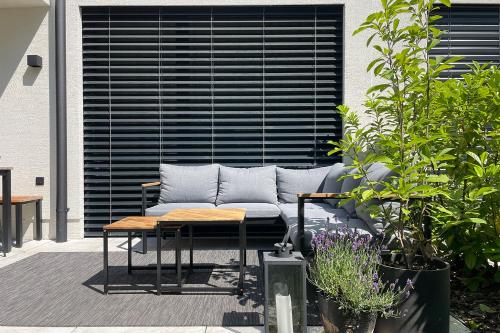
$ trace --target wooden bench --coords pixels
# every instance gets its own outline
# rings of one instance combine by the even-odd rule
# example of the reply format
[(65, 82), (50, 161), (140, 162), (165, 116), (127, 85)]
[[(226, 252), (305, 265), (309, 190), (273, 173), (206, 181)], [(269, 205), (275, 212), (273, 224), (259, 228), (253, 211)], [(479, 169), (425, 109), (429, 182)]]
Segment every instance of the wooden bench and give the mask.
[[(22, 207), (26, 204), (35, 203), (36, 207), (35, 240), (42, 240), (42, 204), (43, 196), (30, 196), (20, 195), (18, 196), (11, 196), (11, 204), (15, 206), (16, 222), (16, 247), (22, 247), (23, 243), (22, 234)], [(0, 204), (4, 205), (3, 204), (3, 198), (0, 197)]]

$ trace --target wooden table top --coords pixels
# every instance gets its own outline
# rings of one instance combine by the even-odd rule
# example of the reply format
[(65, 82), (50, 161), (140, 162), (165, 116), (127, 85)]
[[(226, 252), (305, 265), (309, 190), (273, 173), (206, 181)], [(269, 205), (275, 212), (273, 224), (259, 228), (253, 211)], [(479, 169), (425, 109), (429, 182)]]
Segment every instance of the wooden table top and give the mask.
[[(41, 196), (32, 196), (24, 195), (20, 195), (18, 196), (12, 196), (11, 199), (11, 203), (14, 204), (22, 204), (43, 200), (43, 197)], [(0, 198), (0, 204), (4, 203), (3, 202), (3, 200), (1, 196)]]
[[(138, 231), (143, 230), (147, 230), (151, 231), (155, 230), (158, 222), (159, 216), (130, 216), (122, 219), (118, 221), (103, 226), (103, 229), (107, 231), (117, 231), (136, 230)], [(172, 225), (172, 228), (178, 228), (182, 226), (176, 225)]]
[(240, 223), (244, 221), (246, 214), (246, 209), (241, 208), (194, 208), (190, 209), (175, 209), (159, 218), (159, 222), (177, 222), (181, 223), (185, 222), (198, 223), (223, 222), (234, 223)]

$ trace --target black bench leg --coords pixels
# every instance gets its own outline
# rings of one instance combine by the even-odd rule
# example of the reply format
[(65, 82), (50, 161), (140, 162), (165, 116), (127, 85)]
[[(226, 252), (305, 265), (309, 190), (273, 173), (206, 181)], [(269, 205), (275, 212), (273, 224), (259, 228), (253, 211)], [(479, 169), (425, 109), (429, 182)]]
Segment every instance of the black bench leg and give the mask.
[(36, 201), (36, 218), (35, 235), (35, 239), (38, 240), (42, 240), (42, 204), (41, 200), (37, 200), (39, 201)]
[(16, 206), (15, 204), (16, 220), (16, 247), (21, 248), (23, 244), (22, 235), (23, 228), (22, 221), (22, 206), (21, 204), (17, 204)]
[(147, 254), (147, 240), (148, 242), (147, 236), (147, 232), (143, 232), (142, 234), (143, 250), (143, 254)]
[(108, 235), (107, 231), (104, 231), (103, 236), (103, 265), (104, 265), (103, 269), (104, 277), (104, 294), (108, 294), (108, 285), (109, 281), (108, 270)]

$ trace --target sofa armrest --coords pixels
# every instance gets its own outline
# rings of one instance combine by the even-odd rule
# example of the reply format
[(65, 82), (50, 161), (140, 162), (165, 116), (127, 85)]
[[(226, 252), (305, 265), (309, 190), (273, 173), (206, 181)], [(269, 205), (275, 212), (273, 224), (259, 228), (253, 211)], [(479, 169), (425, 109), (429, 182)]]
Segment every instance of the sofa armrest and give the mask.
[(346, 192), (344, 193), (298, 193), (297, 196), (298, 198), (303, 200), (310, 199), (339, 199), (348, 198), (350, 197), (350, 193)]
[(349, 197), (349, 193), (344, 193), (297, 193), (298, 203), (298, 250), (302, 252), (305, 248), (304, 215), (304, 205), (306, 200), (331, 199), (343, 199)]
[(145, 183), (141, 184), (142, 189), (143, 188), (147, 188), (156, 186), (160, 186), (161, 184), (162, 183), (158, 181), (156, 182)]
[(145, 215), (145, 211), (147, 208), (147, 192), (148, 188), (159, 186), (161, 185), (161, 182), (157, 182), (159, 181), (155, 182), (145, 183), (141, 184), (142, 198), (141, 215), (143, 216)]

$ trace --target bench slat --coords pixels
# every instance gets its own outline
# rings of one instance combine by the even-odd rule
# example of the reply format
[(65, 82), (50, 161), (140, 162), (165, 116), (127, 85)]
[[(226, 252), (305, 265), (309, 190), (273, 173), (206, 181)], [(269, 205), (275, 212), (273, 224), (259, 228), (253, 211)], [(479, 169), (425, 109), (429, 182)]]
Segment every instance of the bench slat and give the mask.
[[(18, 195), (16, 196), (12, 196), (11, 199), (12, 197), (11, 201), (13, 205), (20, 204), (24, 204), (34, 202), (41, 200), (43, 200), (43, 197), (41, 196), (34, 196), (22, 195)], [(0, 204), (3, 204), (3, 199), (4, 198), (0, 197)]]

